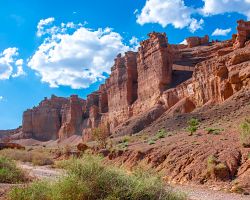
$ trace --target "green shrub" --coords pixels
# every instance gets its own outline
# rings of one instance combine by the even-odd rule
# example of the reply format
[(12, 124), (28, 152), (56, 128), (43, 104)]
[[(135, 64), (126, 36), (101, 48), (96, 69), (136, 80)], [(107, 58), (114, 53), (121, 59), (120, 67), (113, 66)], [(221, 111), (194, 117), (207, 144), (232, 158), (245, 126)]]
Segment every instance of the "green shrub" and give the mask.
[(188, 126), (186, 130), (191, 133), (189, 134), (191, 135), (198, 130), (199, 123), (198, 119), (192, 118), (187, 122), (188, 124)]
[(240, 127), (241, 131), (240, 134), (240, 138), (241, 144), (245, 147), (250, 147), (250, 119), (244, 119), (246, 120), (242, 123), (241, 123)]
[(155, 141), (151, 139), (151, 140), (148, 141), (148, 144), (151, 145), (155, 144)]
[(121, 141), (121, 143), (129, 143), (131, 139), (131, 136), (124, 136)]
[(8, 158), (0, 156), (0, 183), (19, 183), (27, 181), (28, 179), (24, 172), (19, 168), (16, 165), (14, 161), (13, 161)]
[[(147, 173), (137, 172), (130, 174), (123, 170), (110, 166), (104, 166), (101, 162), (101, 158), (90, 156), (85, 156), (81, 159), (72, 159), (66, 167), (68, 174), (59, 181), (52, 184), (48, 182), (44, 183), (34, 183), (24, 188), (16, 188), (11, 191), (9, 195), (10, 200), (31, 200), (35, 199), (52, 200), (81, 200), (85, 199), (92, 200), (182, 200), (186, 199), (185, 195), (172, 192), (171, 190), (166, 190), (162, 181), (159, 177)], [(37, 195), (39, 194), (43, 195), (42, 197)]]
[(206, 130), (208, 134), (210, 134), (219, 135), (222, 130), (223, 129), (213, 128), (208, 128), (204, 129)]
[(49, 182), (41, 181), (35, 181), (37, 182), (33, 182), (30, 186), (20, 187), (14, 187), (8, 194), (9, 199), (12, 200), (53, 200), (51, 199), (52, 193), (52, 189), (53, 185)]
[(157, 131), (159, 132), (156, 133), (156, 137), (159, 139), (165, 138), (167, 134), (165, 129), (161, 129)]

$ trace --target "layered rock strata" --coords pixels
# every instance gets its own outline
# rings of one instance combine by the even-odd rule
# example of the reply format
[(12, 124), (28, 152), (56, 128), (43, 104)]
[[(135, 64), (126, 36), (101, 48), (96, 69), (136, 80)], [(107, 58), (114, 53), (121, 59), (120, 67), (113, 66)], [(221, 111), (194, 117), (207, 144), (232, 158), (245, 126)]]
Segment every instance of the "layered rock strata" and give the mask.
[[(242, 39), (242, 24), (247, 27), (249, 22), (244, 22), (240, 21), (238, 28), (239, 33), (236, 38), (223, 42), (216, 42), (208, 44), (209, 40), (208, 36), (201, 38), (187, 38), (188, 46), (182, 45), (169, 45), (166, 34), (153, 32), (149, 34), (149, 39), (141, 42), (138, 52), (127, 51), (124, 56), (118, 55), (111, 70), (111, 76), (100, 86), (98, 91), (92, 93), (88, 96), (86, 101), (73, 95), (69, 98), (52, 97), (43, 101), (35, 108), (25, 111), (23, 115), (23, 133), (39, 140), (62, 139), (75, 135), (83, 135), (84, 140), (91, 140), (91, 129), (103, 125), (107, 126), (112, 134), (132, 134), (142, 130), (164, 113), (172, 116), (177, 114), (191, 112), (196, 108), (209, 103), (219, 104), (227, 99), (235, 93), (244, 88), (249, 87), (250, 63), (250, 49), (247, 45), (248, 36), (245, 37), (243, 46), (240, 44), (241, 49), (234, 49)], [(248, 35), (247, 28), (244, 28), (246, 35)]]

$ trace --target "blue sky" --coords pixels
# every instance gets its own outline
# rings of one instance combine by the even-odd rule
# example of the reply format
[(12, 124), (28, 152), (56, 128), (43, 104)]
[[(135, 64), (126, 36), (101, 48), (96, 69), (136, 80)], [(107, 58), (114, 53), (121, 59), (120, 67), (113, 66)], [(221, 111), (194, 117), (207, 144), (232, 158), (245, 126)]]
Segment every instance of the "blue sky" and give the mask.
[(195, 35), (201, 36), (208, 34), (211, 39), (225, 40), (231, 38), (232, 34), (236, 32), (236, 20), (250, 18), (250, 0), (244, 0), (163, 0), (88, 0), (84, 1), (76, 0), (38, 0), (34, 1), (28, 0), (7, 0), (0, 3), (0, 129), (14, 128), (21, 125), (23, 111), (36, 105), (46, 96), (53, 94), (66, 97), (72, 94), (77, 94), (84, 98), (91, 92), (97, 89), (100, 83), (107, 77), (114, 58), (119, 52), (124, 52), (128, 50), (136, 50), (138, 42), (146, 38), (147, 33), (154, 31), (166, 32), (170, 43), (180, 43), (187, 37)]

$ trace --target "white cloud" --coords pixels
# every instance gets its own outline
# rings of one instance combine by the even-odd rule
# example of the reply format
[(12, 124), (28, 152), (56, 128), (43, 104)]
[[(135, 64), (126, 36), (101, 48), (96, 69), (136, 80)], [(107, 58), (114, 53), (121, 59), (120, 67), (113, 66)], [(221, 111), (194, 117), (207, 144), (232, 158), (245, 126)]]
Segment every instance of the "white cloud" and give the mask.
[(0, 96), (0, 102), (4, 100), (4, 97), (2, 96)]
[(50, 26), (54, 21), (55, 19), (52, 17), (45, 19), (41, 19), (38, 24), (37, 27), (37, 36), (39, 36), (39, 37), (47, 33), (48, 29), (46, 27)]
[(225, 29), (221, 29), (217, 28), (217, 30), (216, 28), (212, 34), (212, 36), (224, 36), (228, 35), (231, 31), (232, 29), (231, 28)]
[(182, 0), (147, 0), (146, 3), (141, 12), (137, 17), (137, 23), (143, 25), (147, 23), (158, 23), (162, 26), (165, 27), (170, 24), (171, 24), (176, 28), (180, 28), (189, 27), (189, 29), (193, 32), (203, 27), (200, 26), (205, 22), (202, 19), (198, 21), (198, 20), (192, 17), (192, 14), (196, 12), (193, 8), (185, 6), (184, 1)]
[[(23, 63), (23, 60), (21, 59), (17, 60), (16, 58), (18, 55), (18, 49), (14, 47), (15, 48), (8, 48), (4, 50), (4, 51), (0, 53), (0, 80), (4, 80), (8, 79), (12, 76), (13, 77), (17, 77), (25, 74), (22, 67)], [(13, 71), (17, 71), (16, 73)]]
[(199, 21), (195, 19), (192, 19), (191, 24), (190, 22), (189, 28), (190, 32), (194, 33), (196, 31), (203, 28), (202, 25), (204, 24), (204, 20), (202, 19), (199, 20)]
[(203, 0), (204, 2), (204, 6), (201, 11), (206, 15), (212, 15), (228, 13), (236, 12), (246, 16), (250, 19), (250, 0)]
[(134, 35), (129, 41), (129, 43), (133, 48), (130, 50), (137, 51), (139, 50), (137, 49), (141, 46), (140, 45), (138, 38), (137, 39)]
[(69, 25), (62, 24), (59, 26), (55, 26), (56, 32), (45, 29), (42, 31), (49, 33), (42, 43), (28, 62), (29, 67), (37, 72), (43, 82), (49, 83), (50, 87), (57, 87), (60, 85), (69, 86), (73, 88), (86, 88), (91, 84), (99, 80), (104, 79), (103, 73), (110, 73), (110, 69), (113, 64), (113, 60), (118, 53), (122, 53), (132, 48), (123, 43), (123, 39), (121, 35), (115, 32), (109, 27), (104, 29), (99, 28), (98, 30), (88, 29), (88, 28), (70, 23)]
[(11, 76), (15, 78), (16, 77), (18, 77), (22, 75), (26, 75), (26, 73), (24, 71), (22, 65), (23, 67), (23, 59), (20, 59), (16, 61), (15, 64), (17, 67), (17, 72)]
[(138, 9), (135, 13), (137, 16), (137, 23), (143, 25), (149, 23), (157, 23), (164, 27), (171, 24), (176, 28), (183, 28), (188, 27), (191, 33), (203, 28), (204, 20), (203, 19), (199, 19), (196, 17), (204, 17), (216, 15), (221, 14), (237, 12), (238, 13), (248, 17), (250, 21), (250, 0), (201, 0), (205, 3), (203, 7), (194, 9), (185, 5), (184, 0), (147, 0), (143, 8), (138, 15)]

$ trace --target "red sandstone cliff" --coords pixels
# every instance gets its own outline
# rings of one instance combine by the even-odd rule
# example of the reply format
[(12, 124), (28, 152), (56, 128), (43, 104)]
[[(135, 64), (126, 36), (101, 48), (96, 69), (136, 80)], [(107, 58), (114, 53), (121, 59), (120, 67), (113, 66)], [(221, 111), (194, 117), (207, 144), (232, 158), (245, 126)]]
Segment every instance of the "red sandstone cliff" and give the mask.
[(69, 99), (52, 96), (52, 99), (45, 99), (35, 108), (25, 111), (23, 115), (23, 135), (32, 137), (40, 140), (63, 139), (75, 134), (80, 135), (82, 134), (85, 140), (91, 139), (91, 128), (97, 127), (101, 124), (105, 124), (113, 134), (133, 134), (145, 128), (163, 114), (175, 115), (177, 113), (182, 113), (191, 112), (196, 108), (209, 103), (219, 104), (227, 99), (235, 93), (250, 85), (250, 47), (248, 43), (250, 26), (250, 22), (239, 21), (238, 32), (237, 37), (234, 36), (232, 40), (223, 42), (209, 43), (208, 35), (203, 38), (195, 37), (187, 38), (188, 46), (178, 45), (169, 45), (165, 34), (152, 32), (148, 39), (142, 42), (138, 52), (127, 52), (124, 56), (118, 55), (111, 70), (111, 74), (104, 84), (100, 86), (99, 90), (89, 95), (86, 101), (73, 95)]

